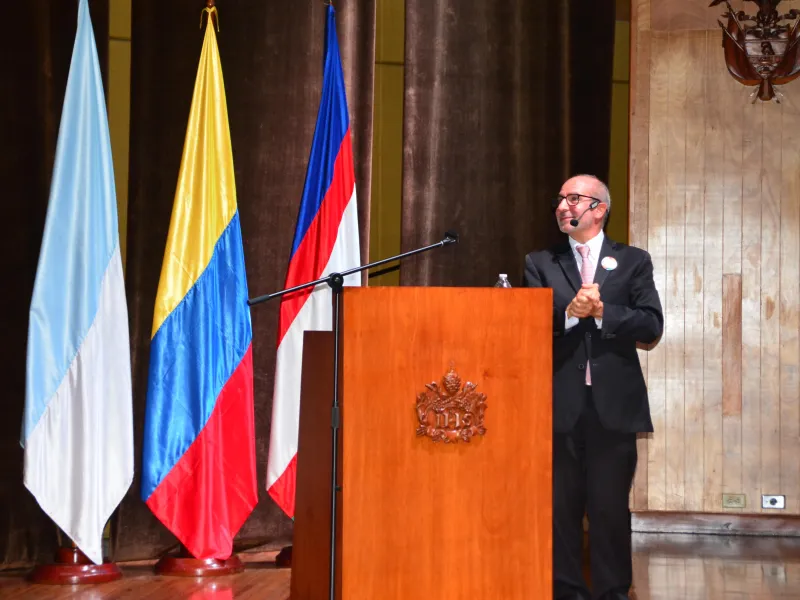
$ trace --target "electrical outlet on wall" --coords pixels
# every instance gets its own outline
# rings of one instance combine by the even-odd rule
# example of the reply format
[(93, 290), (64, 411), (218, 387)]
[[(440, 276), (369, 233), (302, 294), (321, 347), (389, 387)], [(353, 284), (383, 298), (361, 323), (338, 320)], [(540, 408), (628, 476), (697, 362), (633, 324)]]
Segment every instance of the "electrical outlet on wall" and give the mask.
[(762, 508), (769, 509), (785, 509), (785, 495), (762, 495)]
[(723, 494), (722, 498), (722, 502), (723, 508), (735, 508), (740, 509), (746, 507), (746, 498), (745, 494)]

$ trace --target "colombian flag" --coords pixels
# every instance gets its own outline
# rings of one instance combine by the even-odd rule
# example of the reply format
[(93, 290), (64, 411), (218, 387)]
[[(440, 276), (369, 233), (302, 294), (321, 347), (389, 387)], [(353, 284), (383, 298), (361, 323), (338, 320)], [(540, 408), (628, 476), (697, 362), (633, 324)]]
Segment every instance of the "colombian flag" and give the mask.
[[(345, 91), (345, 85), (337, 38), (334, 7), (328, 4), (322, 94), (285, 284), (288, 288), (361, 265), (356, 194), (350, 124)], [(303, 332), (307, 330), (330, 330), (332, 326), (332, 296), (327, 283), (313, 288), (284, 296), (281, 303), (270, 443), (267, 470), (267, 489), (272, 498), (289, 517), (294, 517), (295, 501), (296, 460), (298, 441)], [(360, 286), (360, 274), (346, 276), (344, 284), (348, 286)]]
[(196, 558), (230, 558), (233, 538), (257, 503), (253, 394), (252, 333), (240, 222), (236, 197), (233, 162), (224, 86), (214, 26), (207, 25), (193, 96), (172, 215), (155, 306), (150, 355), (141, 495), (151, 510)]

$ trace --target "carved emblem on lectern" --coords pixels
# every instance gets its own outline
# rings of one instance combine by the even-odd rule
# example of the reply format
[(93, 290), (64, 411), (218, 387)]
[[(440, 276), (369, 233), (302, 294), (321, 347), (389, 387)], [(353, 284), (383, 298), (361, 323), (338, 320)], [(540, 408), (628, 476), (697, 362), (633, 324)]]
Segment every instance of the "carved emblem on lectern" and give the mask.
[(426, 384), (427, 391), (418, 394), (416, 402), (416, 410), (418, 421), (417, 436), (428, 436), (435, 442), (455, 443), (461, 440), (469, 443), (474, 435), (485, 435), (484, 414), (486, 407), (486, 395), (476, 392), (477, 384), (468, 382), (461, 388), (461, 378), (452, 367), (443, 377), (441, 386), (435, 382)]

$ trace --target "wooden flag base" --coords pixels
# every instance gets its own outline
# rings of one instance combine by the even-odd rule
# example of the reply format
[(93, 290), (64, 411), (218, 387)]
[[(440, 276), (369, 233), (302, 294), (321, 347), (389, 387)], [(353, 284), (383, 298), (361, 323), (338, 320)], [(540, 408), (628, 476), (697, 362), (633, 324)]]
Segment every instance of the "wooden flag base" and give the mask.
[(57, 550), (54, 564), (40, 565), (35, 568), (29, 577), (31, 583), (60, 585), (79, 584), (93, 584), (114, 581), (122, 577), (122, 573), (115, 563), (108, 562), (98, 565), (91, 562), (85, 554), (76, 547), (62, 547)]
[(237, 555), (233, 555), (226, 560), (212, 559), (198, 559), (192, 556), (185, 547), (181, 546), (179, 556), (166, 556), (159, 560), (155, 567), (155, 572), (160, 575), (170, 576), (199, 577), (219, 576), (244, 572), (244, 565)]
[(292, 546), (286, 546), (278, 553), (276, 557), (275, 562), (277, 568), (291, 568), (292, 558)]

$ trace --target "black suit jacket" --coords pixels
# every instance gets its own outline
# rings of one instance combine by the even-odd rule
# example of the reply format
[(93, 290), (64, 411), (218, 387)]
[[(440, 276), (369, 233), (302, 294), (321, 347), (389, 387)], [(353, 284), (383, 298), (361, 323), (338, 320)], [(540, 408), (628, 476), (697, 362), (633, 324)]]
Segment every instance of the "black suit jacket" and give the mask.
[[(575, 327), (565, 330), (565, 310), (581, 286), (581, 279), (576, 260), (568, 242), (546, 251), (534, 252), (526, 255), (523, 285), (527, 287), (544, 287), (553, 289), (553, 411), (554, 429), (558, 432), (570, 432), (580, 416), (586, 396), (585, 371), (587, 361), (591, 363), (592, 398), (601, 422), (606, 429), (624, 432), (653, 432), (646, 386), (636, 349), (637, 342), (649, 344), (657, 340), (663, 332), (663, 316), (661, 303), (653, 279), (653, 268), (650, 256), (646, 251), (612, 241), (606, 235), (596, 269), (595, 282), (599, 284), (604, 310), (601, 330), (592, 317), (581, 319)], [(618, 266), (612, 270), (603, 269), (600, 262), (607, 256), (615, 257)]]

